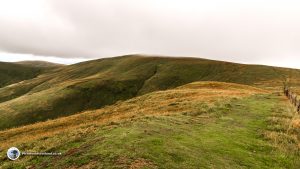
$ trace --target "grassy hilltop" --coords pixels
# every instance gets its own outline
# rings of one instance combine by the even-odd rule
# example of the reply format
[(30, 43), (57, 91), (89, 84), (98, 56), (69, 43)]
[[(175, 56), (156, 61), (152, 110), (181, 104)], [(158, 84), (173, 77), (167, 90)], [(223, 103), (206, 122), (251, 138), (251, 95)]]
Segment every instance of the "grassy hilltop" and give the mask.
[(62, 67), (48, 71), (33, 79), (28, 80), (6, 87), (0, 88), (0, 129), (9, 128), (69, 115), (83, 111), (97, 109), (107, 105), (110, 105), (120, 100), (124, 100), (155, 91), (169, 89), (195, 81), (214, 81), (229, 82), (259, 86), (281, 86), (284, 79), (289, 76), (292, 80), (300, 78), (300, 71), (298, 70), (256, 65), (247, 65), (225, 62), (194, 58), (145, 57), (138, 55), (129, 55), (120, 57), (95, 60)]
[(63, 152), (63, 157), (38, 157), (22, 156), (18, 161), (12, 162), (7, 159), (3, 152), (0, 156), (0, 167), (4, 169), (15, 168), (96, 168), (201, 168), (299, 168), (299, 140), (300, 129), (290, 125), (290, 121), (294, 118), (294, 111), (284, 96), (272, 93), (266, 90), (238, 84), (214, 82), (196, 82), (168, 90), (153, 92), (92, 111), (88, 111), (71, 116), (34, 124), (18, 128), (11, 129), (0, 132), (0, 151), (5, 150), (12, 145), (17, 146), (21, 151), (42, 152)]

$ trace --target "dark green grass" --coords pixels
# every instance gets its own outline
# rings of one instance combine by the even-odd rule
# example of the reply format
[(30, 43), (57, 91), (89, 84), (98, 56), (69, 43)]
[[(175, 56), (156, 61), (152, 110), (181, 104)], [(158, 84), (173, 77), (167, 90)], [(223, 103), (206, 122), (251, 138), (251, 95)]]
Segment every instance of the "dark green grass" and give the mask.
[(21, 65), (13, 63), (0, 62), (0, 88), (5, 86), (19, 82), (24, 80), (31, 79), (37, 76), (42, 73), (44, 73), (46, 68), (37, 67), (28, 65)]
[[(300, 158), (299, 154), (292, 152), (288, 152), (278, 148), (264, 137), (263, 133), (271, 127), (266, 118), (272, 115), (272, 110), (283, 107), (279, 101), (280, 97), (273, 95), (257, 95), (240, 100), (234, 99), (232, 102), (224, 104), (217, 104), (209, 110), (205, 105), (198, 115), (184, 112), (173, 116), (148, 116), (135, 119), (131, 119), (118, 123), (111, 123), (105, 126), (91, 125), (80, 130), (72, 131), (50, 138), (41, 139), (31, 143), (26, 143), (18, 145), (22, 150), (45, 151), (61, 151), (64, 155), (60, 157), (21, 157), (19, 161), (15, 162), (10, 162), (5, 159), (3, 153), (1, 156), (3, 168), (23, 168), (30, 166), (37, 168), (64, 168), (71, 167), (78, 168), (83, 167), (108, 168), (128, 168), (140, 159), (146, 161), (144, 168), (216, 168), (267, 168), (300, 168)], [(282, 115), (288, 112), (282, 111)]]

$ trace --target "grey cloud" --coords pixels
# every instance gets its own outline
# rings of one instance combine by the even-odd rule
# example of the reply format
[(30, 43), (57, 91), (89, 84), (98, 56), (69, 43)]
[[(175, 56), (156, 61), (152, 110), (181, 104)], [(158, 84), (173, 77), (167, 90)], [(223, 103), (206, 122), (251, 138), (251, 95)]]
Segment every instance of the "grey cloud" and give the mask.
[(47, 4), (51, 7), (53, 13), (59, 20), (61, 24), (56, 24), (55, 17), (46, 19), (42, 22), (36, 22), (25, 24), (18, 22), (4, 20), (0, 18), (0, 49), (8, 52), (29, 53), (38, 55), (53, 56), (68, 58), (76, 57), (89, 58), (95, 58), (119, 55), (131, 53), (141, 53), (186, 56), (194, 56), (248, 63), (274, 63), (283, 59), (293, 59), (300, 55), (300, 13), (297, 9), (297, 5), (300, 5), (297, 1), (261, 1), (255, 0), (242, 2), (234, 0), (223, 1), (219, 0), (206, 1), (186, 0), (165, 1), (151, 0), (100, 0), (47, 0)]

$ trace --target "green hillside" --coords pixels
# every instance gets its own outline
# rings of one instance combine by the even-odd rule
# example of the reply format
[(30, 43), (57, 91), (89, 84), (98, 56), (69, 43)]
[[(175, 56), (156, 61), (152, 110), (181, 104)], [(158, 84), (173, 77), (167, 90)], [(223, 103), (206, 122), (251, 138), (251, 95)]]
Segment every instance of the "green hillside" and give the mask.
[(35, 77), (44, 72), (45, 68), (33, 66), (34, 65), (23, 65), (14, 63), (0, 62), (0, 88), (4, 86), (16, 83), (24, 80), (31, 79)]
[(0, 131), (0, 150), (6, 150), (13, 145), (26, 152), (59, 152), (63, 155), (57, 157), (47, 156), (21, 156), (18, 160), (13, 162), (8, 160), (5, 153), (0, 153), (0, 168), (6, 169), (15, 168), (99, 168), (107, 169), (124, 168), (140, 169), (144, 168), (151, 169), (164, 168), (168, 169), (221, 168), (258, 168), (262, 169), (279, 168), (299, 169), (300, 165), (299, 145), (300, 141), (300, 128), (294, 128), (290, 122), (295, 118), (294, 110), (282, 94), (274, 93), (249, 86), (229, 83), (205, 82), (196, 82), (173, 89), (154, 92), (137, 97), (95, 110), (57, 119), (8, 130)]
[(225, 62), (194, 58), (147, 57), (136, 55), (129, 55), (120, 57), (95, 60), (58, 68), (47, 72), (34, 79), (28, 80), (8, 87), (0, 88), (0, 129), (13, 127), (59, 117), (66, 116), (82, 111), (95, 109), (112, 104), (120, 100), (124, 100), (153, 91), (169, 89), (185, 84), (196, 81), (218, 81), (265, 86), (281, 86), (283, 81), (287, 77), (294, 79), (300, 79), (300, 71), (296, 70), (255, 65), (247, 65)]

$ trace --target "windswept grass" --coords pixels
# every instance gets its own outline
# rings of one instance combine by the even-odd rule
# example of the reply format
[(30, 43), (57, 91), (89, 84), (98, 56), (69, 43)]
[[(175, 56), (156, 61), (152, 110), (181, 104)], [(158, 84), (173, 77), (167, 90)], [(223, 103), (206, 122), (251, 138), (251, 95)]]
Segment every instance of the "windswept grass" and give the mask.
[[(274, 109), (272, 114), (270, 118), (269, 119), (269, 123), (271, 123), (273, 127), (269, 128), (269, 131), (265, 134), (270, 137), (268, 138), (271, 140), (276, 144), (279, 148), (287, 150), (288, 153), (295, 153), (300, 154), (299, 150), (300, 148), (300, 115), (297, 111), (295, 107), (291, 104), (287, 98), (283, 98), (281, 101), (281, 106), (283, 106), (279, 109)], [(284, 114), (281, 112), (285, 112)]]
[[(155, 92), (131, 99), (123, 102), (119, 102), (114, 105), (103, 108), (98, 110), (90, 111), (67, 117), (17, 128), (4, 131), (0, 131), (0, 142), (1, 140), (0, 148), (3, 148), (7, 145), (11, 145), (12, 142), (24, 142), (41, 137), (49, 137), (53, 134), (66, 130), (75, 129), (79, 127), (93, 123), (97, 123), (102, 124), (115, 121), (149, 115), (164, 115), (178, 113), (183, 113), (192, 115), (205, 114), (206, 111), (215, 111), (209, 107), (220, 102), (226, 103), (229, 100), (233, 98), (238, 98), (260, 93), (267, 93), (267, 91), (244, 85), (216, 82), (197, 82), (189, 84), (174, 89)], [(25, 137), (29, 135), (31, 137)]]
[[(0, 144), (2, 150), (13, 145), (19, 147), (22, 151), (63, 152), (63, 157), (22, 157), (17, 161), (12, 163), (5, 158), (5, 154), (0, 155), (0, 167), (5, 168), (99, 168), (205, 168), (299, 168), (299, 161), (300, 157), (298, 153), (289, 149), (297, 150), (297, 144), (289, 144), (282, 142), (280, 146), (272, 140), (266, 133), (273, 131), (292, 136), (290, 132), (285, 129), (292, 117), (288, 111), (290, 107), (284, 102), (284, 97), (269, 93), (255, 88), (240, 85), (207, 82), (203, 83), (194, 83), (171, 90), (155, 92), (97, 110), (68, 117), (9, 130), (0, 133), (1, 137)], [(269, 119), (275, 116), (285, 117), (287, 122), (278, 123)]]

